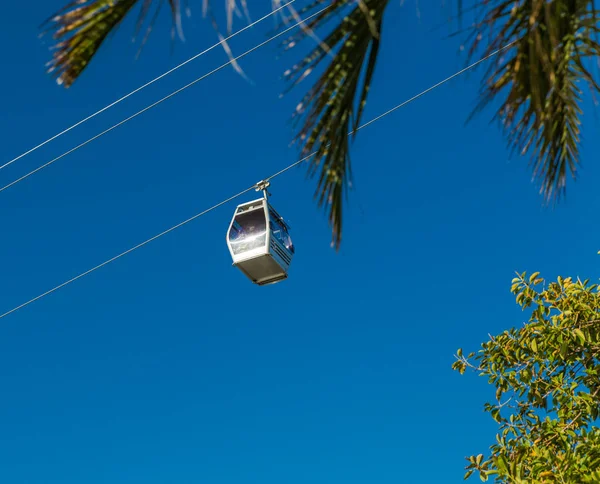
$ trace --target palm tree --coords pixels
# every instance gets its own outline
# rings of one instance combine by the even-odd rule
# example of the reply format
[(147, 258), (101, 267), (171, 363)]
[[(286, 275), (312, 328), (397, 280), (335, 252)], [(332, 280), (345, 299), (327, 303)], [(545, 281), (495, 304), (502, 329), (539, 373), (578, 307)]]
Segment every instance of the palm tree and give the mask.
[[(582, 99), (581, 80), (594, 93), (600, 91), (600, 87), (590, 69), (600, 50), (597, 40), (599, 15), (592, 0), (476, 0), (467, 7), (457, 0), (460, 17), (466, 11), (475, 16), (475, 22), (466, 32), (470, 57), (487, 55), (495, 50), (509, 46), (490, 66), (481, 85), (480, 102), (473, 114), (497, 99), (500, 105), (494, 117), (500, 124), (510, 150), (530, 156), (534, 174), (546, 201), (556, 201), (564, 194), (569, 172), (574, 179), (579, 161), (581, 103)], [(329, 4), (328, 9), (314, 17), (284, 44), (291, 47), (325, 29), (330, 21), (334, 24), (310, 53), (284, 74), (291, 88), (307, 78), (318, 66), (323, 71), (305, 95), (294, 115), (300, 123), (296, 137), (303, 155), (316, 151), (308, 171), (312, 175), (318, 174), (316, 197), (320, 206), (327, 207), (335, 246), (339, 248), (342, 231), (342, 203), (351, 175), (349, 156), (350, 131), (359, 125), (377, 60), (382, 24), (389, 0), (310, 0), (299, 12), (290, 10), (290, 16), (307, 15)], [(154, 6), (156, 16), (164, 0), (74, 0), (47, 21), (46, 25), (56, 41), (55, 52), (49, 66), (60, 84), (68, 87), (80, 76), (107, 36), (139, 3), (140, 11), (137, 26), (139, 31)], [(181, 31), (181, 0), (167, 0), (173, 22), (173, 33)], [(229, 22), (233, 11), (246, 8), (246, 0), (225, 0)], [(203, 0), (205, 10), (210, 11), (210, 0)], [(151, 20), (144, 41), (153, 26)]]

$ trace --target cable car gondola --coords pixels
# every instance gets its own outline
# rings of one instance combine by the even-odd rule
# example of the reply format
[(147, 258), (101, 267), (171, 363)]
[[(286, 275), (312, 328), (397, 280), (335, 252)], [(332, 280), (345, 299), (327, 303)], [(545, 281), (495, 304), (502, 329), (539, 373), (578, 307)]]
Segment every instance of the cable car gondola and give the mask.
[(289, 228), (283, 219), (269, 203), (267, 189), (269, 182), (259, 182), (257, 186), (257, 191), (263, 191), (263, 197), (237, 206), (227, 233), (227, 244), (233, 260), (233, 266), (237, 267), (254, 283), (261, 286), (278, 282), (288, 277), (288, 270), (295, 251), (289, 232)]

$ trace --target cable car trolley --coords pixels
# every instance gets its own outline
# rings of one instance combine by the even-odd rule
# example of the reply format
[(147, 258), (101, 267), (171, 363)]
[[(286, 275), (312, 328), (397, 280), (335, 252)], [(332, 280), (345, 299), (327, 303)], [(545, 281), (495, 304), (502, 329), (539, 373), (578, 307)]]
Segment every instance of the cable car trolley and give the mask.
[(261, 181), (256, 186), (256, 191), (263, 191), (263, 197), (237, 206), (227, 233), (227, 244), (233, 260), (233, 266), (238, 267), (252, 282), (261, 286), (278, 282), (288, 277), (288, 270), (295, 251), (289, 232), (289, 227), (283, 219), (269, 203), (267, 190), (269, 182)]

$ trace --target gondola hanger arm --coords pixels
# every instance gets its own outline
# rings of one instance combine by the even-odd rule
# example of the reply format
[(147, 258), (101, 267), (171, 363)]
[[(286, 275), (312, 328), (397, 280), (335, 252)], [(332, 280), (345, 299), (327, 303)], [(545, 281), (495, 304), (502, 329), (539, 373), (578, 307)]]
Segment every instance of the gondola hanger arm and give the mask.
[(268, 196), (270, 196), (270, 194), (268, 191), (268, 187), (270, 186), (270, 182), (267, 180), (262, 180), (257, 183), (256, 182), (256, 186), (255, 190), (258, 191), (262, 191), (265, 199), (268, 199)]

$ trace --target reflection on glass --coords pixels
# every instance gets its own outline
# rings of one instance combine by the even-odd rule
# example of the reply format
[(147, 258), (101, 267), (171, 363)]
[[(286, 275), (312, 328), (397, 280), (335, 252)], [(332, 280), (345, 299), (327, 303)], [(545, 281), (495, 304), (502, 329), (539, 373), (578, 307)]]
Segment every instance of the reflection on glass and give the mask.
[(269, 211), (270, 219), (271, 231), (274, 237), (285, 247), (293, 254), (294, 252), (294, 248), (289, 234), (287, 228), (275, 214), (271, 211)]
[(260, 247), (264, 247), (266, 243), (266, 222), (263, 209), (259, 209), (236, 215), (235, 219), (229, 233), (229, 238), (232, 248), (234, 254), (238, 254), (250, 251)]

